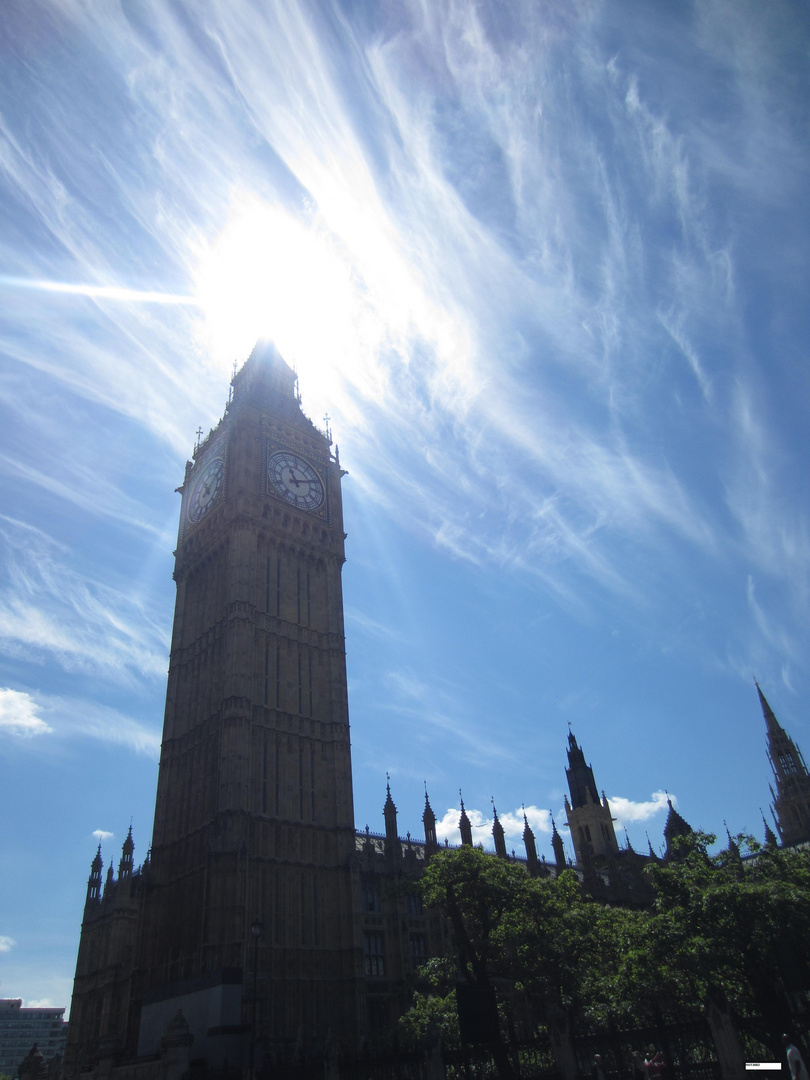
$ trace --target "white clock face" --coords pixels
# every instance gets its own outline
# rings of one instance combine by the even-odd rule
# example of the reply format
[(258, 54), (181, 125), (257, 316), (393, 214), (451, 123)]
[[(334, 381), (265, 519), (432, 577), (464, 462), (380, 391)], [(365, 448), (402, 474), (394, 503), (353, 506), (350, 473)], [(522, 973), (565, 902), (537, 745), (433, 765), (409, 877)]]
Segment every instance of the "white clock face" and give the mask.
[(287, 501), (297, 508), (312, 511), (317, 510), (324, 502), (324, 490), (323, 483), (313, 467), (304, 459), (289, 451), (275, 452), (268, 458), (267, 469), (268, 479), (274, 490)]
[(197, 522), (205, 516), (222, 492), (224, 477), (224, 462), (220, 457), (206, 464), (199, 476), (195, 478), (192, 484), (189, 501), (188, 517), (191, 522)]

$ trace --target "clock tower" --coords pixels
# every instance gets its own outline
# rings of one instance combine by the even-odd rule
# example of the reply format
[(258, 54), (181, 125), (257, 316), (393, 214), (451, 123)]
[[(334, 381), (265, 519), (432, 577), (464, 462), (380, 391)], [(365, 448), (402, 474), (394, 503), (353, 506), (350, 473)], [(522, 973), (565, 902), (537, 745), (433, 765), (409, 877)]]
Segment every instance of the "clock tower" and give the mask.
[(303, 415), (294, 374), (271, 344), (260, 344), (233, 379), (233, 394), (222, 419), (186, 466), (175, 568), (177, 595), (151, 857), (145, 882), (132, 992), (129, 1049), (139, 1055), (156, 1053), (167, 1025), (181, 1008), (194, 1036), (192, 1055), (214, 1065), (238, 1062), (248, 1046), (255, 1065), (301, 1046), (356, 1045), (361, 1008), (362, 954), (354, 922), (352, 861), (355, 845), (341, 580), (344, 546), (339, 463), (328, 437)]

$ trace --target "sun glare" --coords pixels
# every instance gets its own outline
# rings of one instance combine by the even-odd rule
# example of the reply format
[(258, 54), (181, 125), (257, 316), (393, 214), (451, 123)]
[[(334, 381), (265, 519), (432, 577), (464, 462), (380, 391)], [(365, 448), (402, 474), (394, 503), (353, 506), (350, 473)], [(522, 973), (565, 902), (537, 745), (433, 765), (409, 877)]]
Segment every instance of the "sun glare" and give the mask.
[(353, 279), (351, 265), (339, 253), (333, 237), (315, 227), (308, 227), (281, 208), (252, 203), (243, 206), (204, 256), (198, 278), (198, 292), (205, 319), (205, 337), (214, 356), (223, 362), (246, 357), (258, 337), (272, 338), (282, 354), (302, 372), (324, 376), (346, 370), (354, 351), (351, 347), (359, 314), (361, 288)]

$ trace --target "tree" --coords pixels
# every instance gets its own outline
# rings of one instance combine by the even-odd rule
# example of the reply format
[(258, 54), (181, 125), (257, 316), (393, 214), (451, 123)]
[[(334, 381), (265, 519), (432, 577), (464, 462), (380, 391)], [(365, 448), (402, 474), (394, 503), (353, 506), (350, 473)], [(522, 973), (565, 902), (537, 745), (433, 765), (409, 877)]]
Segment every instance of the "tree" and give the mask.
[[(803, 989), (810, 989), (807, 981), (810, 958), (810, 853), (800, 849), (761, 848), (753, 839), (740, 836), (724, 851), (712, 856), (707, 852), (715, 837), (700, 833), (679, 839), (676, 859), (651, 870), (656, 900), (645, 943), (652, 960), (650, 967), (670, 997), (681, 1003), (703, 1005), (709, 993), (721, 994), (729, 1002), (743, 1030), (764, 1045), (775, 1058), (779, 1055), (787, 1008), (785, 994), (790, 982), (789, 965), (806, 981)], [(743, 859), (741, 847), (750, 855)]]
[[(424, 901), (443, 912), (451, 929), (452, 957), (458, 981), (483, 991), (496, 991), (502, 1000), (524, 1001), (533, 1027), (564, 1017), (574, 1025), (583, 1021), (627, 1025), (648, 1018), (652, 1007), (662, 1014), (680, 1010), (703, 1011), (710, 996), (728, 1002), (741, 1030), (778, 1058), (787, 1009), (786, 991), (810, 989), (810, 851), (759, 847), (753, 839), (741, 837), (718, 855), (708, 853), (715, 837), (698, 833), (677, 839), (675, 858), (648, 866), (654, 898), (651, 910), (636, 911), (601, 905), (586, 897), (574, 873), (566, 870), (556, 878), (530, 878), (522, 865), (467, 847), (434, 855), (420, 882)], [(429, 993), (420, 1004), (424, 1021), (440, 1008)], [(449, 992), (446, 987), (440, 1012), (449, 1017)]]
[(617, 926), (637, 921), (635, 912), (611, 912), (584, 896), (574, 872), (566, 871), (556, 878), (530, 878), (522, 865), (496, 858), (477, 849), (466, 847), (434, 855), (420, 883), (424, 902), (444, 912), (450, 926), (454, 960), (459, 980), (482, 991), (497, 989), (501, 996), (520, 994), (529, 1002), (535, 1025), (561, 1013), (571, 1017), (588, 1010), (589, 1004), (583, 993), (593, 995), (596, 991), (595, 972), (616, 967), (621, 940)]

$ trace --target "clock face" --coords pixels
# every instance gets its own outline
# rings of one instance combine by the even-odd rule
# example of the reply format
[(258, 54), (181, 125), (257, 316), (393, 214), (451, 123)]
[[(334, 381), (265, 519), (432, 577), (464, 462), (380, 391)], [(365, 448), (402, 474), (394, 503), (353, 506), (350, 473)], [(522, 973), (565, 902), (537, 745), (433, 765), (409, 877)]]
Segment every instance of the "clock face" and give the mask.
[(224, 480), (224, 461), (219, 457), (208, 462), (201, 473), (194, 479), (191, 489), (189, 501), (188, 517), (191, 522), (197, 522), (203, 518), (221, 494)]
[(283, 498), (297, 508), (312, 511), (317, 510), (324, 502), (324, 490), (323, 483), (313, 467), (304, 459), (289, 451), (275, 452), (268, 458), (267, 469), (268, 479), (274, 490)]

